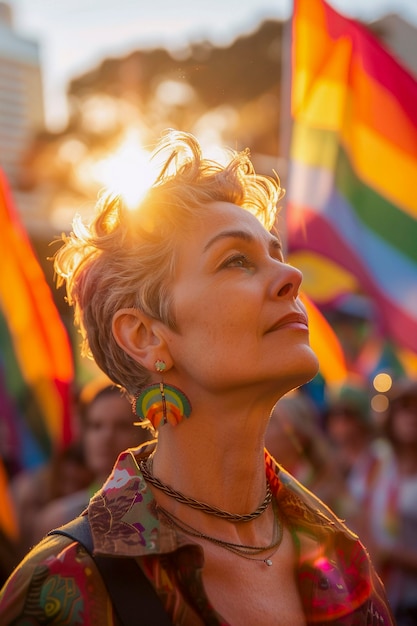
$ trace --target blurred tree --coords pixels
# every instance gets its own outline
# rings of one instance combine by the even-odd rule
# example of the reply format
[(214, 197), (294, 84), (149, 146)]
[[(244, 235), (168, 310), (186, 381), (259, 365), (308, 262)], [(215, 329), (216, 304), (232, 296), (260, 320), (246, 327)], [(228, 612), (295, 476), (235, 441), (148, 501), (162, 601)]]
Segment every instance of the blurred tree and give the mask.
[(20, 186), (27, 189), (42, 185), (49, 186), (51, 206), (56, 203), (55, 193), (66, 194), (79, 199), (91, 199), (91, 188), (77, 172), (85, 157), (90, 159), (112, 150), (128, 126), (137, 124), (141, 126), (145, 141), (154, 141), (161, 130), (169, 126), (184, 130), (202, 129), (201, 120), (216, 118), (221, 141), (237, 149), (250, 146), (252, 152), (277, 157), (279, 150), (280, 85), (283, 22), (266, 20), (256, 31), (237, 38), (229, 47), (217, 47), (207, 41), (191, 44), (184, 50), (170, 51), (162, 49), (137, 50), (122, 58), (106, 59), (95, 69), (73, 80), (68, 87), (69, 123), (61, 133), (53, 133), (42, 130), (31, 142), (22, 168)]

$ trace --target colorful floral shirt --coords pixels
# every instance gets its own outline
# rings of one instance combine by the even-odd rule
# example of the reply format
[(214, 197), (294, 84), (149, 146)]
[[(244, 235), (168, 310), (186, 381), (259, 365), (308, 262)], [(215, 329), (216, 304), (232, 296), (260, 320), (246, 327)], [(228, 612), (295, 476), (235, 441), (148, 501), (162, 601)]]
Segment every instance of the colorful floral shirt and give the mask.
[[(92, 531), (95, 552), (100, 554), (135, 557), (159, 595), (173, 624), (177, 626), (227, 626), (227, 622), (216, 612), (205, 592), (202, 580), (204, 551), (189, 538), (170, 527), (160, 523), (155, 512), (153, 496), (138, 468), (138, 460), (152, 453), (153, 444), (146, 444), (140, 448), (122, 453), (105, 485), (91, 500), (87, 510)], [(308, 626), (389, 626), (394, 623), (387, 605), (383, 588), (361, 543), (333, 514), (330, 510), (282, 469), (266, 452), (265, 456), (267, 476), (282, 515), (292, 535), (298, 556), (297, 575), (300, 593)], [(81, 625), (116, 626), (117, 622), (109, 596), (92, 558), (78, 543), (61, 536), (48, 536), (30, 552), (9, 579), (0, 594), (0, 626), (60, 625), (71, 626)]]

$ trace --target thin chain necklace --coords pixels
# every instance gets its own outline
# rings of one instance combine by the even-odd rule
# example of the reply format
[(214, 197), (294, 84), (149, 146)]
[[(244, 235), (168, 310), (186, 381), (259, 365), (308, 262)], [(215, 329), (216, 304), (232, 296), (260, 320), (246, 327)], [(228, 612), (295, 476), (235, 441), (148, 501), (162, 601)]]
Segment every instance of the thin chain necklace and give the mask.
[(144, 459), (139, 462), (140, 469), (146, 481), (147, 481), (177, 501), (208, 514), (233, 522), (244, 522), (253, 520), (262, 515), (269, 505), (272, 500), (272, 492), (269, 483), (266, 484), (266, 494), (263, 501), (253, 513), (243, 514), (234, 514), (210, 505), (187, 496), (167, 485), (154, 476), (152, 472), (152, 461), (150, 456), (148, 459)]
[[(165, 508), (156, 503), (156, 511), (161, 514), (167, 524), (189, 535), (197, 538), (206, 540), (243, 558), (250, 560), (263, 562), (268, 566), (272, 566), (272, 557), (277, 551), (282, 541), (283, 535), (283, 527), (277, 511), (276, 503), (273, 501), (274, 517), (274, 526), (272, 542), (266, 546), (256, 546), (232, 543), (203, 533), (181, 520), (173, 514), (168, 512)], [(268, 557), (262, 558), (256, 558), (256, 555), (272, 550)]]

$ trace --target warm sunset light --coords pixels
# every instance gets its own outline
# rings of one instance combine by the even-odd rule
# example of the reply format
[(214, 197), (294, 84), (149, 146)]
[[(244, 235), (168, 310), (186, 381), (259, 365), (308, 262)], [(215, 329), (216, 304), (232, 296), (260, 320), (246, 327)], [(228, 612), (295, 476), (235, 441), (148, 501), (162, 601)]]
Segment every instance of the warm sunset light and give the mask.
[(101, 184), (107, 189), (121, 195), (129, 208), (133, 209), (141, 199), (154, 181), (156, 176), (154, 168), (149, 161), (150, 153), (143, 149), (138, 130), (128, 130), (118, 147), (110, 155), (91, 163), (90, 174), (93, 179)]

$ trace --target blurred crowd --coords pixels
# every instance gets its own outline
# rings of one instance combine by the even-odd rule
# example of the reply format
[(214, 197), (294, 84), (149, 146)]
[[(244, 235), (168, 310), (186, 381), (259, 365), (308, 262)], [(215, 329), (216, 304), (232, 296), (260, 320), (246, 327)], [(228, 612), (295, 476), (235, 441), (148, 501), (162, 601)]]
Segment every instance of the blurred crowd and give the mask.
[(324, 410), (319, 411), (308, 395), (299, 390), (286, 396), (275, 406), (267, 435), (266, 446), (285, 468), (336, 512), (359, 537), (368, 550), (379, 574), (384, 582), (388, 596), (399, 626), (417, 626), (417, 381), (406, 378), (397, 380), (386, 395), (388, 401), (385, 413), (374, 413), (371, 407), (371, 390), (356, 378), (328, 392)]
[(110, 473), (119, 453), (128, 448), (134, 448), (151, 438), (149, 431), (135, 424), (130, 402), (122, 392), (107, 379), (99, 378), (86, 385), (77, 398), (74, 419), (76, 436), (69, 446), (56, 452), (50, 460), (34, 470), (23, 470), (9, 477), (9, 494), (17, 524), (17, 540), (13, 540), (4, 533), (0, 534), (0, 585), (4, 583), (12, 569), (47, 532), (66, 523), (81, 513), (86, 508), (90, 498), (101, 486)]
[[(385, 413), (375, 414), (371, 407), (371, 389), (361, 379), (355, 378), (326, 392), (325, 402), (320, 408), (304, 387), (285, 396), (274, 408), (267, 433), (266, 447), (280, 464), (335, 511), (360, 538), (367, 548), (384, 583), (399, 626), (417, 625), (417, 381), (409, 378), (398, 379), (386, 394), (388, 402)], [(99, 381), (88, 384), (80, 395), (78, 406), (79, 435), (71, 445), (34, 472), (24, 471), (10, 477), (10, 493), (18, 525), (18, 542), (13, 543), (4, 536), (0, 546), (2, 583), (12, 568), (32, 546), (50, 530), (65, 523), (83, 511), (92, 495), (101, 485), (109, 473), (119, 453), (126, 448), (135, 447), (151, 437), (147, 430), (134, 425), (130, 403), (120, 390), (108, 382)]]

